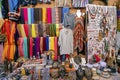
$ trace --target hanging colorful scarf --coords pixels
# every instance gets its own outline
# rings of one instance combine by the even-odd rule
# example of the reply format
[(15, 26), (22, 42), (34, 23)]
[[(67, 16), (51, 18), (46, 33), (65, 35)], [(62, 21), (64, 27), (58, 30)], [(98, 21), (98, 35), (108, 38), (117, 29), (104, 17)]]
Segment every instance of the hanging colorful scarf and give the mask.
[(20, 28), (22, 37), (26, 37), (24, 26), (23, 24), (20, 24), (21, 27)]
[(52, 17), (51, 8), (47, 8), (47, 23), (52, 23)]
[(23, 8), (24, 14), (24, 18), (25, 24), (28, 24), (28, 9), (27, 8)]
[(33, 56), (37, 57), (36, 56), (36, 52), (37, 54), (36, 49), (36, 38), (33, 38)]
[(36, 44), (35, 42), (36, 46), (36, 49), (37, 55), (36, 55), (39, 59), (40, 55), (40, 37), (37, 37), (36, 40)]
[(47, 35), (46, 40), (46, 49), (48, 52), (49, 48), (49, 37)]
[(55, 17), (56, 23), (57, 23), (61, 22), (59, 20), (59, 12), (58, 8), (55, 8)]
[(32, 25), (28, 25), (28, 30), (29, 38), (32, 37)]
[(31, 17), (32, 16), (31, 13), (31, 8), (28, 8), (28, 24), (32, 24)]
[(24, 55), (23, 46), (23, 42), (24, 42), (23, 38), (19, 38), (19, 47), (18, 45), (19, 53), (19, 57), (23, 57)]
[(46, 37), (43, 37), (43, 51), (46, 51)]
[(24, 12), (22, 7), (20, 10), (20, 23), (23, 24), (24, 24), (25, 20), (24, 22)]
[(33, 25), (34, 21), (34, 8), (31, 8), (31, 22)]
[(26, 36), (27, 38), (28, 36), (28, 24), (24, 24), (24, 29)]
[(40, 37), (40, 52), (43, 53), (43, 44), (44, 46), (43, 41), (43, 37)]
[(35, 28), (35, 24), (32, 24), (32, 37), (35, 38), (36, 37)]
[(58, 54), (58, 38), (56, 36), (54, 39), (54, 47), (55, 55), (54, 60), (58, 60), (57, 56), (58, 56), (57, 52)]
[(27, 38), (24, 38), (23, 49), (24, 53), (24, 57), (27, 58), (28, 58), (28, 52), (27, 48), (28, 50), (27, 45)]
[(43, 35), (43, 28), (42, 24), (38, 24), (38, 33), (41, 38)]
[(54, 37), (49, 37), (49, 50), (54, 50)]
[(52, 8), (52, 24), (55, 24), (56, 22), (56, 13), (55, 8)]
[(46, 12), (46, 8), (42, 8), (42, 22), (45, 23), (46, 23), (46, 14), (47, 16)]
[(59, 37), (59, 24), (56, 24), (56, 36)]
[(30, 53), (30, 58), (34, 57), (33, 56), (33, 40), (34, 39), (30, 38), (30, 49), (29, 47)]

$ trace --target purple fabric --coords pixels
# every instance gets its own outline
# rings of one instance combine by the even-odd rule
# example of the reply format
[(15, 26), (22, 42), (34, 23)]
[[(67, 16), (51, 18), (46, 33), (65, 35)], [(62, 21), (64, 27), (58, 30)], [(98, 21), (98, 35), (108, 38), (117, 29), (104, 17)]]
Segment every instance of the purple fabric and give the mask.
[(40, 54), (40, 37), (37, 37), (36, 40), (36, 49), (37, 55), (39, 58)]

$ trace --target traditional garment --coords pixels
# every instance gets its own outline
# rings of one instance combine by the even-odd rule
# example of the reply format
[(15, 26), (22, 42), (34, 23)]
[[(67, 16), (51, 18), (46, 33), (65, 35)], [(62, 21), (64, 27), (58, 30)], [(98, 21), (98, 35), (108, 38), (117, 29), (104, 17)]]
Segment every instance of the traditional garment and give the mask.
[(87, 1), (89, 0), (73, 0), (73, 4), (72, 2), (74, 8), (75, 6), (76, 8), (79, 7), (86, 7), (86, 4), (90, 3)]
[(56, 23), (57, 23), (61, 22), (59, 20), (59, 15), (58, 8), (55, 8), (55, 17)]
[(8, 58), (8, 60), (13, 60), (14, 58), (15, 51), (15, 47), (14, 36), (16, 28), (15, 25), (16, 27), (16, 23), (14, 22), (8, 21), (10, 20), (5, 20), (5, 22), (3, 26), (3, 31), (2, 29), (3, 33), (5, 33), (7, 37), (7, 41), (4, 43), (4, 49), (2, 59), (3, 62), (5, 59), (6, 58)]
[(64, 20), (63, 21), (64, 27), (67, 27), (68, 24), (72, 30), (74, 27), (75, 21), (74, 21), (75, 19), (75, 15), (74, 14), (66, 13), (64, 15)]
[(60, 55), (73, 53), (73, 33), (71, 29), (64, 28), (64, 30), (63, 28), (60, 32), (60, 34), (59, 38), (58, 43), (60, 47)]
[(74, 30), (74, 35), (73, 33), (74, 39), (74, 50), (78, 49), (80, 52), (84, 52), (85, 48), (84, 50), (85, 45), (84, 47), (85, 44), (84, 43), (84, 38), (83, 38), (85, 34), (84, 22), (84, 18), (82, 17), (77, 17), (76, 15), (75, 22), (75, 26), (73, 32)]

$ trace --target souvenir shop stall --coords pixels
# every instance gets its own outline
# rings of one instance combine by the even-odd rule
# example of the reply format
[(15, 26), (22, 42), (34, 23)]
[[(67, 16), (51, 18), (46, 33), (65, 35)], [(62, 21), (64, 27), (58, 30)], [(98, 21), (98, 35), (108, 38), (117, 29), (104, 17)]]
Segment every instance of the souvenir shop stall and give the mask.
[(120, 80), (120, 23), (120, 0), (0, 0), (0, 80)]

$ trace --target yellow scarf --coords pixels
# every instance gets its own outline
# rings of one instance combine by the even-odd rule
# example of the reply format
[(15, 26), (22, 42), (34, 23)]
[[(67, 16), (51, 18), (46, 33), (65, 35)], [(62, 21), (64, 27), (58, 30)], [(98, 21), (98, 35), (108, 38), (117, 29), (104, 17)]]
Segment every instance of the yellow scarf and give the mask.
[(49, 37), (49, 50), (54, 50), (54, 37)]
[(35, 38), (36, 36), (35, 28), (35, 24), (32, 24), (32, 37)]
[(46, 8), (42, 8), (42, 19), (43, 23), (46, 23)]

